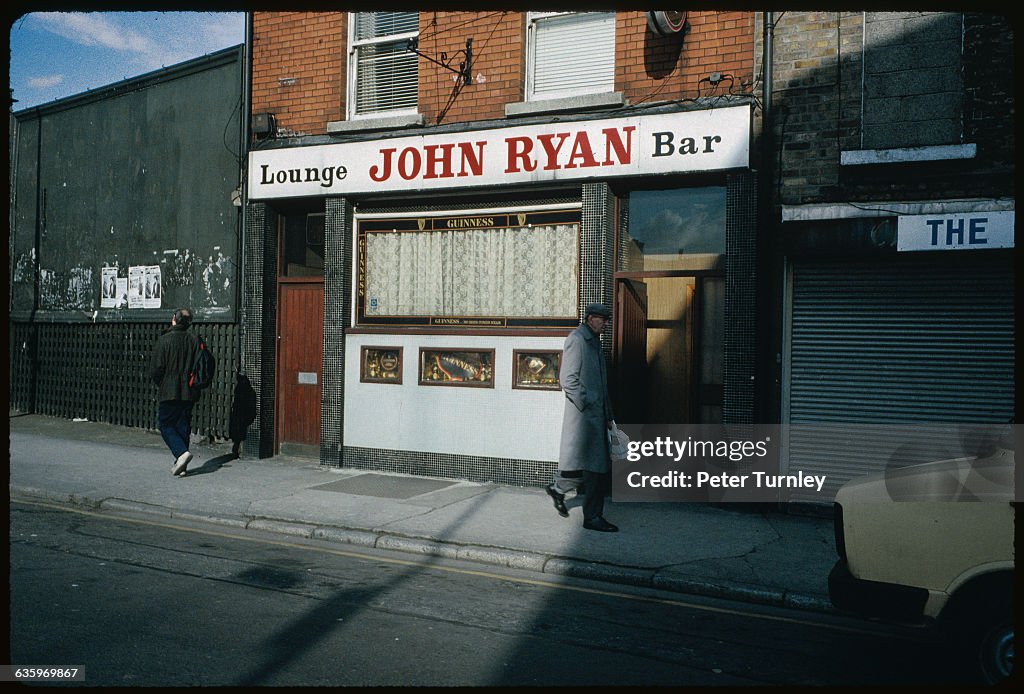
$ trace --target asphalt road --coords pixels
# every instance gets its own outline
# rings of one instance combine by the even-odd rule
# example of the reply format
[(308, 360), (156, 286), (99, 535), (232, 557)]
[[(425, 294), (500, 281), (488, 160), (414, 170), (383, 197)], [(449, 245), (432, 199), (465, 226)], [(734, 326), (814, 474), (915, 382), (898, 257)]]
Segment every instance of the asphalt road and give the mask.
[(195, 524), (105, 515), (46, 504), (11, 501), (10, 512), (11, 665), (84, 666), (86, 686), (392, 686), (667, 685), (679, 686), (941, 684), (956, 681), (942, 648), (927, 634), (842, 618), (568, 579), (540, 579), (533, 573), (364, 549), (352, 550), (310, 540)]

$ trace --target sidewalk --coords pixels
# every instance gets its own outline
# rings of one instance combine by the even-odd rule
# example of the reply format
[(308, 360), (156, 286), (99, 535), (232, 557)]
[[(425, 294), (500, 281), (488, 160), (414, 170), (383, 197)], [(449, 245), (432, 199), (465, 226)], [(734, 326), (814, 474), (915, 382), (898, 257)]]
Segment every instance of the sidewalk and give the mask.
[(836, 559), (831, 521), (827, 518), (685, 503), (606, 503), (606, 517), (621, 528), (617, 534), (583, 530), (578, 499), (568, 498), (571, 518), (559, 518), (544, 490), (320, 466), (316, 460), (282, 456), (267, 459), (233, 458), (229, 443), (193, 444), (194, 459), (184, 479), (170, 476), (171, 457), (157, 433), (108, 425), (10, 412), (10, 497), (46, 500), (107, 510), (196, 520), (369, 547), (448, 557), (533, 571), (814, 610), (830, 610), (826, 578)]

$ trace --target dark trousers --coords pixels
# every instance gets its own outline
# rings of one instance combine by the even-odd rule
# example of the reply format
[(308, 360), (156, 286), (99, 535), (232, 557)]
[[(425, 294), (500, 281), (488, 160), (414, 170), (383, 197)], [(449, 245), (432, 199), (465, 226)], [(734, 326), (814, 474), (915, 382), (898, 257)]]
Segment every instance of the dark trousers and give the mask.
[(158, 409), (158, 429), (164, 441), (176, 459), (189, 449), (193, 401), (170, 400), (160, 402)]
[(611, 483), (611, 473), (600, 473), (583, 470), (581, 471), (556, 471), (553, 484), (555, 491), (562, 494), (578, 487), (582, 484), (585, 488), (584, 502), (582, 508), (585, 520), (591, 520), (603, 516), (604, 500)]

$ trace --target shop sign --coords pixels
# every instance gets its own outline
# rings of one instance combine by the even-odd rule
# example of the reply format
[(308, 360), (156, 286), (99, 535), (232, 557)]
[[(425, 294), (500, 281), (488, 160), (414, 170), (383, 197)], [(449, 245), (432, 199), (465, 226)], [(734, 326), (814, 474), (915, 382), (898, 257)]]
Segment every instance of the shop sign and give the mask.
[(908, 215), (898, 217), (898, 234), (897, 251), (939, 251), (1014, 248), (1014, 211), (990, 211), (953, 214), (925, 215)]
[(686, 112), (585, 121), (563, 122), (475, 131), (378, 139), (366, 141), (250, 152), (248, 198), (255, 200), (288, 197), (442, 189), (719, 170), (749, 167), (750, 107), (746, 105)]

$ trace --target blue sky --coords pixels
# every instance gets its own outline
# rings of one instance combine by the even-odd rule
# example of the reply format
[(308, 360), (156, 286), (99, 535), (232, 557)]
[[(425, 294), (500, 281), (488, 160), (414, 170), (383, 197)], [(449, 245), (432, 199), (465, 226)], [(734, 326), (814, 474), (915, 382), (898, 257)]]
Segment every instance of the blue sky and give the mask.
[(245, 30), (245, 13), (185, 12), (41, 12), (22, 15), (10, 23), (10, 86), (17, 101), (13, 106), (15, 112), (118, 82), (243, 43)]

